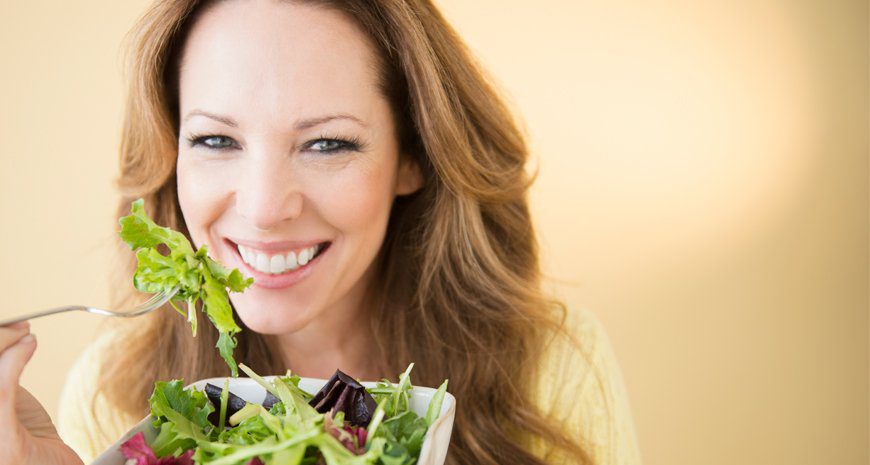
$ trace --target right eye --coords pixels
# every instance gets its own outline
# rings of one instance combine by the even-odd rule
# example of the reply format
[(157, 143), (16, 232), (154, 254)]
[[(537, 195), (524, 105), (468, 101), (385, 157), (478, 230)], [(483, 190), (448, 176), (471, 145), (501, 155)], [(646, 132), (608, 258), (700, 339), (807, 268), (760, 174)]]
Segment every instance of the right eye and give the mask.
[(201, 136), (195, 135), (188, 138), (191, 148), (200, 145), (211, 150), (224, 150), (232, 148), (235, 144), (234, 140), (228, 137), (220, 135), (207, 135)]

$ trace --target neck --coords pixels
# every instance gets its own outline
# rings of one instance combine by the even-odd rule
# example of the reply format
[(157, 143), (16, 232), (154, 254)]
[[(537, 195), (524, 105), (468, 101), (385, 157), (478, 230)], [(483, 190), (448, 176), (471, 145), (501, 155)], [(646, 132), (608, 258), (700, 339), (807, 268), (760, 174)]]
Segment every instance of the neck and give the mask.
[[(327, 379), (338, 369), (352, 377), (368, 381), (380, 379), (383, 375), (376, 368), (378, 364), (373, 358), (374, 339), (369, 328), (369, 301), (366, 290), (367, 286), (360, 285), (350, 291), (344, 299), (329, 308), (320, 316), (300, 330), (290, 333), (273, 336), (273, 341), (288, 368), (300, 376)], [(361, 279), (360, 284), (367, 282), (367, 279)]]
[(294, 373), (304, 377), (328, 379), (338, 369), (355, 378), (366, 380), (378, 380), (374, 362), (369, 358), (371, 342), (366, 331), (359, 331), (359, 325), (349, 324), (342, 328), (320, 331), (306, 329), (289, 335), (276, 336), (276, 341), (286, 366)]

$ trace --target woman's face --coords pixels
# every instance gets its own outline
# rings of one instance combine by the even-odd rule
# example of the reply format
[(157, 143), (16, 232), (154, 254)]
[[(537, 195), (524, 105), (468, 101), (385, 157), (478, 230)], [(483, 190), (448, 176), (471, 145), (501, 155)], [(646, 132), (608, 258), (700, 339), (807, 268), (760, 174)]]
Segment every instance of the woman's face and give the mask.
[(379, 91), (374, 48), (365, 35), (339, 13), (318, 7), (268, 1), (220, 2), (196, 21), (184, 46), (180, 77), (180, 131), (177, 168), (178, 196), (186, 224), (196, 245), (207, 245), (212, 256), (227, 266), (239, 268), (256, 282), (245, 294), (230, 294), (237, 312), (249, 329), (266, 334), (292, 333), (314, 322), (342, 321), (357, 314), (385, 233), (393, 198), (417, 190), (420, 180), (418, 170), (400, 154), (389, 104)]

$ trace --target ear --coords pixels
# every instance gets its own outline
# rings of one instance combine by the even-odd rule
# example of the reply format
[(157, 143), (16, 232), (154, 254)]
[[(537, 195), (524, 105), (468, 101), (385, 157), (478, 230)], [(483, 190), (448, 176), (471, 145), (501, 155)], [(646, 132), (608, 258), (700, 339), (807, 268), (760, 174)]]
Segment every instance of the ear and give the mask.
[(396, 195), (399, 196), (412, 194), (421, 188), (423, 184), (423, 177), (418, 163), (410, 156), (403, 154), (400, 157), (397, 175), (396, 191)]

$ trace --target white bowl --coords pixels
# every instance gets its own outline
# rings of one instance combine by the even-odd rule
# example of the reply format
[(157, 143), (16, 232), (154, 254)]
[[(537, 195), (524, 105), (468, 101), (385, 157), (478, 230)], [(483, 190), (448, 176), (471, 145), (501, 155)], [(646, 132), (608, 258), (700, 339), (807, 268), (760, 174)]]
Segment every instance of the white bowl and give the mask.
[[(417, 465), (443, 465), (449, 444), (455, 413), (455, 398), (449, 393), (445, 393), (439, 416), (426, 433)], [(91, 465), (124, 465), (126, 460), (120, 450), (121, 445), (139, 432), (144, 432), (146, 441), (150, 443), (156, 435), (156, 431), (151, 425), (153, 419), (149, 417), (144, 419), (107, 450), (95, 459)], [(249, 402), (262, 403), (266, 395), (265, 390), (251, 378), (230, 378), (229, 389), (232, 393)], [(410, 407), (418, 416), (425, 417), (431, 399), (437, 389), (416, 386), (411, 389)], [(320, 390), (327, 380), (302, 377), (298, 386), (305, 391), (313, 394)], [(204, 390), (207, 383), (222, 387), (226, 378), (211, 378), (198, 381), (190, 385), (200, 390)], [(377, 383), (371, 382), (362, 382), (365, 387), (372, 387)], [(264, 378), (269, 379), (274, 378), (270, 376)]]

